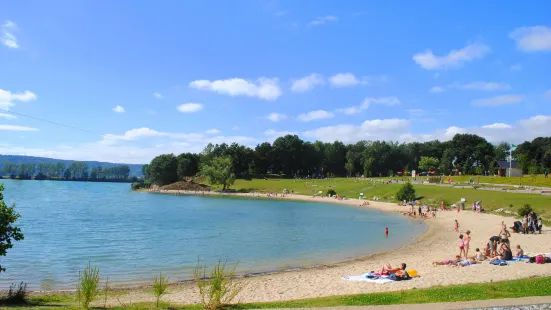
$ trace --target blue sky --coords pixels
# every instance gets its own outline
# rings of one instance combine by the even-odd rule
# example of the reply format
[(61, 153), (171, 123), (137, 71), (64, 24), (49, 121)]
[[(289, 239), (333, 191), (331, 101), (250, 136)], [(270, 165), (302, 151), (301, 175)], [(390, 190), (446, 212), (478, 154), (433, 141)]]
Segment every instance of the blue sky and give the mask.
[[(251, 146), (293, 132), (306, 140), (353, 142), (380, 139), (406, 142), (436, 139), (448, 140), (457, 132), (478, 133), (493, 142), (505, 140), (513, 143), (551, 134), (551, 2), (543, 0), (524, 5), (519, 2), (487, 1), (301, 1), (252, 0), (218, 1), (144, 1), (43, 1), (8, 0), (0, 3), (0, 153), (133, 163), (145, 163), (160, 153), (199, 152), (207, 143), (236, 142)], [(19, 115), (27, 115), (87, 130), (76, 130)]]

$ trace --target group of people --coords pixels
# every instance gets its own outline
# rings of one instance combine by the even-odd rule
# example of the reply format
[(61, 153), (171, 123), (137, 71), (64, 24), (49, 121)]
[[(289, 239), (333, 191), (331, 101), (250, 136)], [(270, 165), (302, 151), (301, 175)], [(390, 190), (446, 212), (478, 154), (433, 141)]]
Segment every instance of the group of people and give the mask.
[(536, 213), (532, 211), (523, 217), (522, 222), (520, 228), (516, 221), (513, 227), (513, 230), (517, 232), (525, 234), (539, 232), (541, 235), (543, 224), (543, 222), (541, 216), (538, 220)]
[(400, 203), (400, 205), (409, 207), (409, 211), (404, 212), (402, 213), (404, 216), (424, 218), (435, 218), (436, 216), (436, 208), (430, 206), (425, 204), (422, 205), (419, 201), (413, 202), (414, 201), (407, 202), (403, 201), (405, 202)]

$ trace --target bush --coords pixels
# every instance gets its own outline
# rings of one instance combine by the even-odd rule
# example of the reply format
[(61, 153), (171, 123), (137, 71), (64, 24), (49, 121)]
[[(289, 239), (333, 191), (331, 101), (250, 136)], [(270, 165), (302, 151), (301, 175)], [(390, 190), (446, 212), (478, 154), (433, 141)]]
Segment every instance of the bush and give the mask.
[(77, 287), (77, 295), (79, 303), (84, 309), (88, 309), (90, 304), (93, 300), (99, 293), (99, 288), (100, 275), (99, 268), (95, 267), (91, 267), (90, 263), (84, 268), (83, 272), (79, 271), (79, 279)]
[(160, 299), (163, 295), (167, 293), (168, 283), (168, 278), (161, 273), (160, 273), (158, 277), (156, 275), (154, 278), (153, 289), (153, 293), (156, 299), (156, 307), (159, 307), (159, 303)]
[(131, 184), (131, 189), (133, 190), (137, 190), (145, 188), (150, 188), (151, 186), (151, 184), (146, 182), (135, 182)]
[(402, 201), (411, 201), (415, 200), (416, 194), (415, 190), (413, 186), (410, 182), (407, 182), (400, 188), (396, 194), (396, 196), (397, 200)]
[(329, 189), (327, 192), (327, 196), (331, 196), (332, 197), (337, 195), (336, 191), (332, 189)]
[(22, 304), (26, 302), (27, 287), (27, 283), (22, 282), (18, 284), (13, 283), (11, 284), (6, 296), (4, 297), (2, 301), (6, 304)]
[(531, 212), (533, 211), (530, 204), (526, 204), (519, 208), (519, 209), (517, 213), (521, 216), (523, 216), (527, 215)]
[(222, 262), (220, 259), (212, 268), (211, 270), (207, 270), (206, 264), (198, 264), (194, 271), (194, 277), (199, 289), (201, 297), (201, 301), (203, 309), (218, 309), (230, 304), (235, 297), (244, 288), (245, 282), (235, 283), (233, 279), (237, 265), (230, 269), (226, 269), (227, 262)]

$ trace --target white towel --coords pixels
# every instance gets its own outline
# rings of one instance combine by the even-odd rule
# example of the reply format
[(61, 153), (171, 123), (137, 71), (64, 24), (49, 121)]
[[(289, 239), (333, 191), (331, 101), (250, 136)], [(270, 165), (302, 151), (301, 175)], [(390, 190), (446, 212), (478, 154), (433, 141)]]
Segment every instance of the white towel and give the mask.
[(382, 278), (372, 279), (366, 277), (370, 274), (368, 273), (366, 273), (359, 276), (345, 276), (341, 279), (352, 281), (371, 282), (375, 283), (379, 283), (384, 284), (384, 283), (395, 282), (391, 280), (385, 277), (385, 278), (380, 277)]

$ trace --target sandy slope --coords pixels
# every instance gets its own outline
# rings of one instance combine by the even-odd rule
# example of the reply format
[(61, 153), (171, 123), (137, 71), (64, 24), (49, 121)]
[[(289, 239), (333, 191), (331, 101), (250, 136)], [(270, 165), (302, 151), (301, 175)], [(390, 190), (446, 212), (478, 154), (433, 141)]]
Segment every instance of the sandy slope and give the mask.
[[(495, 266), (485, 263), (481, 265), (461, 268), (445, 266), (432, 266), (431, 261), (452, 258), (457, 252), (457, 233), (453, 231), (453, 222), (457, 219), (460, 224), (460, 233), (470, 229), (472, 238), (471, 253), (477, 247), (483, 248), (490, 236), (497, 235), (500, 229), (500, 224), (504, 219), (510, 227), (513, 219), (491, 214), (475, 214), (469, 211), (443, 211), (438, 213), (436, 219), (425, 220), (430, 229), (416, 243), (390, 252), (332, 265), (296, 271), (291, 271), (248, 278), (240, 281), (247, 281), (247, 285), (237, 298), (242, 302), (276, 301), (326, 296), (388, 291), (444, 285), (496, 281), (537, 276), (551, 276), (551, 264), (541, 265), (522, 263), (517, 263), (507, 266)], [(402, 262), (407, 263), (409, 269), (417, 269), (421, 277), (412, 280), (382, 284), (345, 281), (341, 278), (346, 275), (356, 275), (375, 270), (379, 270), (382, 264), (387, 262), (397, 266)], [(551, 252), (551, 231), (544, 228), (544, 235), (526, 235), (512, 234), (511, 245), (521, 244), (526, 252)], [(184, 283), (173, 287), (163, 300), (175, 303), (199, 303), (198, 291), (192, 283)], [(282, 199), (332, 202), (359, 206), (359, 200), (337, 200), (329, 198), (316, 198), (305, 196), (290, 195)], [(135, 291), (119, 300), (126, 302), (147, 301), (152, 300), (151, 294)], [(400, 212), (406, 209), (395, 204), (375, 202), (365, 208), (373, 208), (393, 212)], [(111, 300), (115, 304), (119, 304), (118, 300)], [(251, 194), (242, 194), (242, 196), (254, 196)]]

